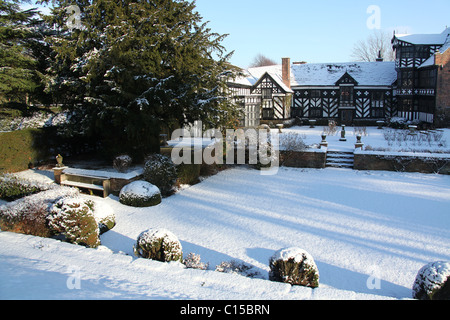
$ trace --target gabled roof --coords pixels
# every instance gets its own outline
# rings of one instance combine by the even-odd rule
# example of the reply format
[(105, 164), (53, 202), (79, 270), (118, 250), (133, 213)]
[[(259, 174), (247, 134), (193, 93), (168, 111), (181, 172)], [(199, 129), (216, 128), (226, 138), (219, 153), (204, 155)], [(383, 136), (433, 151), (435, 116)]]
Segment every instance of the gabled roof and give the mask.
[(277, 66), (271, 66), (252, 68), (247, 69), (243, 71), (244, 76), (239, 77), (232, 81), (230, 81), (231, 83), (251, 87), (255, 86), (263, 80), (264, 76), (270, 76), (271, 80), (283, 90), (287, 93), (294, 93), (288, 86), (286, 86), (282, 80), (281, 66), (275, 65)]
[(349, 76), (348, 72), (344, 72), (346, 73), (335, 83), (335, 85), (346, 84), (351, 84), (358, 85), (357, 81), (350, 75)]

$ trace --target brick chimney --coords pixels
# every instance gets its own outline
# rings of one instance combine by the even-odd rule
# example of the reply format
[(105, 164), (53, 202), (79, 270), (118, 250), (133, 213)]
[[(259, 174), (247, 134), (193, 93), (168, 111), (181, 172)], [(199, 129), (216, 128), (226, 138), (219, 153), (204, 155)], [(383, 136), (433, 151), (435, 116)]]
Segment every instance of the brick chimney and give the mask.
[(290, 88), (291, 88), (290, 69), (290, 58), (282, 58), (282, 80), (285, 85)]

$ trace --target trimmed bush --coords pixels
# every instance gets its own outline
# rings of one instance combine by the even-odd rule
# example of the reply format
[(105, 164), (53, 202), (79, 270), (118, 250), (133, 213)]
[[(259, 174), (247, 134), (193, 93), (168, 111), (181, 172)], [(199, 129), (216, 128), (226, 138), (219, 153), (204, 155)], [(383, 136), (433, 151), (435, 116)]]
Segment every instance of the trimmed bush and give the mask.
[(126, 172), (132, 163), (132, 159), (130, 156), (126, 155), (121, 155), (116, 157), (115, 157), (113, 161), (113, 166), (117, 171), (122, 172)]
[(297, 285), (315, 288), (319, 286), (319, 271), (311, 255), (302, 249), (293, 247), (279, 250), (270, 258), (269, 265), (270, 269), (269, 276), (269, 280), (287, 283), (293, 285)]
[(164, 229), (150, 229), (140, 234), (134, 247), (134, 252), (136, 256), (159, 261), (164, 262), (177, 261), (181, 262), (183, 257), (181, 244), (175, 235), (169, 231)]
[(54, 234), (62, 235), (67, 242), (83, 245), (87, 247), (95, 248), (100, 245), (98, 224), (91, 209), (92, 204), (87, 203), (81, 199), (77, 198), (64, 198), (55, 203), (51, 208), (48, 217), (49, 226)]
[(172, 193), (176, 184), (177, 178), (177, 171), (175, 165), (169, 157), (159, 154), (154, 154), (148, 158), (144, 166), (143, 176), (146, 181), (156, 186), (160, 189), (162, 195), (166, 196)]
[(437, 262), (433, 262), (426, 265), (419, 270), (413, 285), (413, 293), (412, 295), (414, 299), (425, 300), (450, 300), (450, 262), (439, 261)]
[(122, 204), (135, 207), (148, 207), (157, 205), (161, 203), (161, 193), (159, 189), (155, 186), (148, 182), (144, 181), (135, 181), (123, 187), (119, 195), (119, 200)]

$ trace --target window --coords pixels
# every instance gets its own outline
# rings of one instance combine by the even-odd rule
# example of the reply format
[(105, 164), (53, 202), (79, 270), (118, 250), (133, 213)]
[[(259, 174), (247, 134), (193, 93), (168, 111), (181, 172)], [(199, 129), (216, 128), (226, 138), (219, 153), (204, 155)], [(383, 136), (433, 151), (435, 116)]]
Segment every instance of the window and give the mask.
[(400, 52), (401, 58), (413, 58), (414, 56), (414, 47), (412, 46), (402, 46)]
[(413, 71), (402, 71), (401, 74), (401, 86), (404, 87), (412, 87), (413, 83)]
[(422, 88), (434, 88), (436, 84), (435, 70), (431, 69), (427, 70), (421, 70), (419, 76), (419, 86)]
[(340, 87), (341, 93), (341, 99), (340, 97), (341, 102), (341, 106), (349, 106), (353, 105), (353, 86), (342, 86)]
[(372, 95), (372, 107), (375, 108), (383, 108), (384, 104), (384, 93), (382, 92), (373, 92)]
[(262, 91), (262, 99), (272, 99), (272, 89), (270, 88), (263, 88)]
[(425, 59), (429, 58), (431, 55), (430, 51), (430, 47), (428, 46), (416, 46), (416, 58), (420, 58)]

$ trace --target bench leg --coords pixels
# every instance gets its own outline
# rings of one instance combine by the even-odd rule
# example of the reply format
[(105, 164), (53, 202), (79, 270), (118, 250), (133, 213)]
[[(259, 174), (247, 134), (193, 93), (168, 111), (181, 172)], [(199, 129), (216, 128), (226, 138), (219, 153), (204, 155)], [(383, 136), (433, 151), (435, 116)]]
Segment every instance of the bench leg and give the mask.
[(103, 181), (103, 189), (104, 187), (103, 193), (103, 197), (105, 198), (109, 196), (110, 192), (110, 180), (107, 180)]

